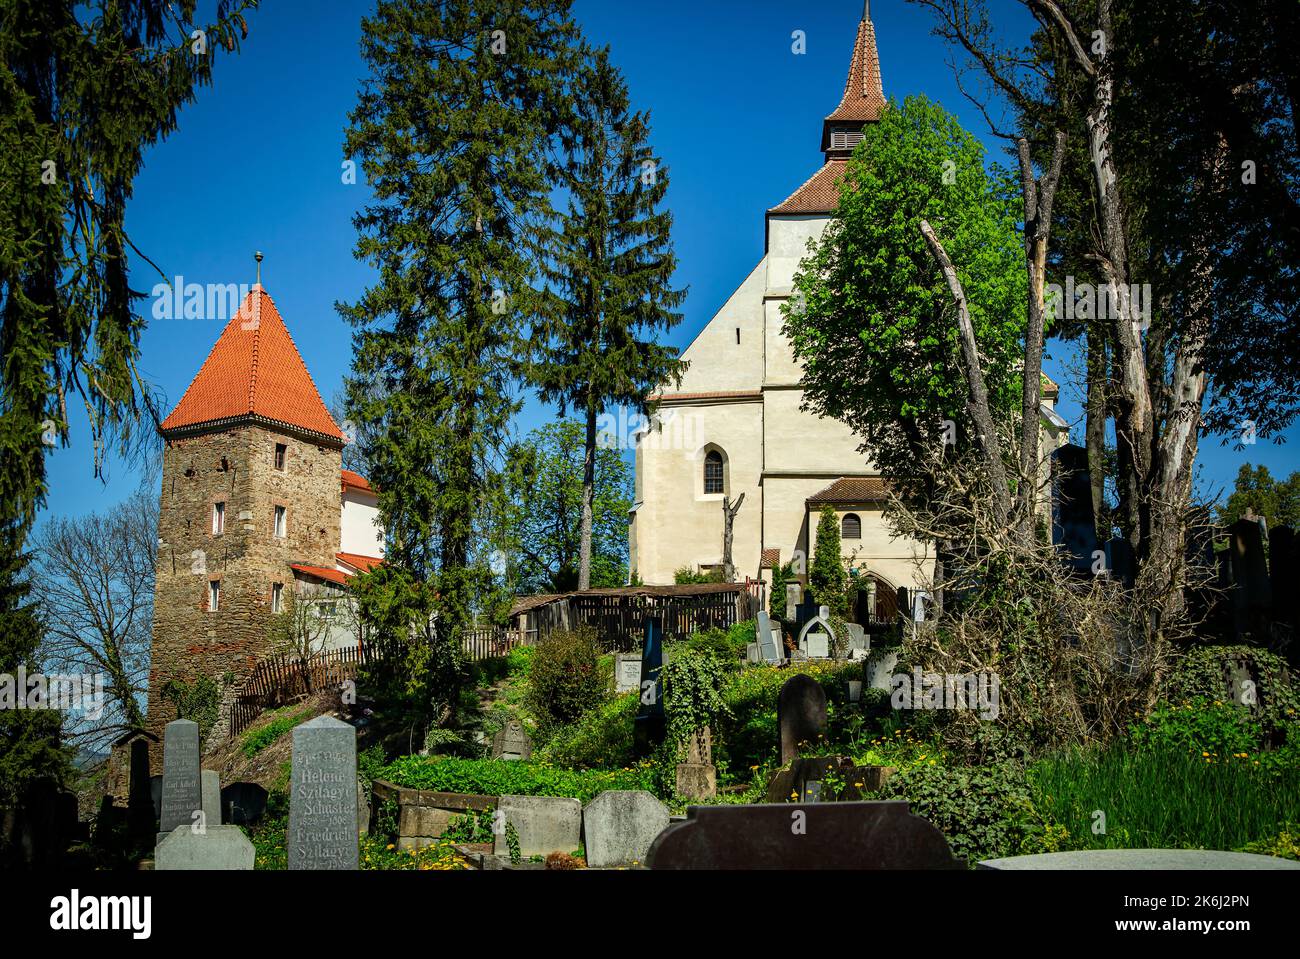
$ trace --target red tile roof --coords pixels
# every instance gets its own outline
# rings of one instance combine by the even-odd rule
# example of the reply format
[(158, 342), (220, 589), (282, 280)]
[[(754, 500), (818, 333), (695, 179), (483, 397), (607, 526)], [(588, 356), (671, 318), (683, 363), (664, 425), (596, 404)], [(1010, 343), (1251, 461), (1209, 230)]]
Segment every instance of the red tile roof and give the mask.
[(270, 295), (259, 285), (254, 287), (237, 315), (231, 319), (179, 403), (161, 425), (162, 433), (253, 416), (344, 442), (344, 437), (325, 405)]
[(370, 484), (368, 480), (357, 473), (349, 470), (342, 470), (341, 474), (342, 486), (344, 490), (353, 489), (368, 493), (374, 493), (375, 491)]
[(349, 580), (349, 574), (330, 568), (295, 564), (290, 567), (297, 572), (320, 579), (346, 586)]
[(368, 572), (383, 562), (383, 558), (343, 552), (339, 552), (335, 556), (340, 562), (363, 572)]
[(806, 500), (809, 506), (827, 504), (849, 505), (882, 501), (888, 498), (888, 492), (884, 480), (879, 477), (845, 477), (839, 479)]
[(780, 548), (769, 548), (763, 550), (761, 554), (761, 568), (775, 568), (780, 566)]
[(878, 121), (886, 103), (883, 93), (879, 60), (873, 23), (865, 16), (860, 23), (844, 94), (838, 108), (826, 117), (826, 121)]
[(829, 161), (783, 202), (769, 210), (769, 214), (786, 214), (831, 213), (838, 204), (840, 193), (840, 180), (848, 164), (848, 160), (837, 159)]

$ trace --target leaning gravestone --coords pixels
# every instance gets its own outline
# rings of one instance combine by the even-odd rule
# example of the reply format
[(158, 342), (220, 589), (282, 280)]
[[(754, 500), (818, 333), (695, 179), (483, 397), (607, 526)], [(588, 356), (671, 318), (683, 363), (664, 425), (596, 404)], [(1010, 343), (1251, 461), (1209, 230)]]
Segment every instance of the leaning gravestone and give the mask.
[(778, 698), (778, 722), (780, 738), (780, 764), (785, 765), (798, 756), (800, 744), (817, 742), (825, 729), (827, 718), (827, 702), (825, 692), (817, 681), (806, 674), (800, 673), (790, 678), (781, 688)]
[(332, 717), (322, 716), (295, 728), (293, 733), (289, 828), (287, 837), (289, 870), (354, 870), (359, 868), (357, 806), (356, 733), (353, 727)]
[(962, 863), (954, 857), (942, 833), (928, 821), (911, 814), (906, 801), (869, 801), (859, 802), (687, 807), (687, 820), (670, 826), (655, 839), (646, 858), (650, 869), (779, 869), (783, 870), (862, 869), (962, 869)]
[(221, 796), (219, 772), (205, 769), (201, 771), (201, 799), (205, 822), (207, 826), (221, 825), (223, 821), (221, 810)]
[(569, 854), (578, 848), (581, 840), (582, 810), (581, 802), (574, 798), (539, 796), (503, 796), (499, 800), (497, 811), (501, 829), (495, 829), (494, 853), (498, 855), (508, 854), (509, 846), (505, 823), (512, 824), (518, 835), (521, 856), (526, 859), (536, 855), (546, 856), (554, 852)]
[(669, 809), (647, 791), (611, 791), (601, 793), (583, 809), (583, 831), (587, 865), (596, 868), (642, 863), (655, 837), (669, 826)]
[(167, 724), (165, 728), (159, 843), (178, 826), (190, 826), (196, 822), (195, 812), (202, 810), (199, 732), (197, 723), (182, 718)]
[(759, 653), (763, 660), (770, 663), (780, 662), (783, 658), (783, 652), (766, 611), (760, 611), (757, 615), (757, 626), (759, 641)]
[(634, 754), (638, 759), (648, 757), (663, 740), (666, 727), (666, 716), (663, 701), (663, 688), (661, 675), (664, 662), (661, 621), (656, 617), (646, 616), (638, 712), (634, 719)]
[(238, 826), (207, 825), (201, 832), (180, 827), (164, 838), (156, 850), (154, 867), (155, 871), (199, 870), (220, 871), (253, 870), (255, 860), (255, 848)]
[(531, 759), (532, 745), (530, 737), (521, 722), (512, 719), (496, 734), (493, 741), (492, 758), (513, 761)]

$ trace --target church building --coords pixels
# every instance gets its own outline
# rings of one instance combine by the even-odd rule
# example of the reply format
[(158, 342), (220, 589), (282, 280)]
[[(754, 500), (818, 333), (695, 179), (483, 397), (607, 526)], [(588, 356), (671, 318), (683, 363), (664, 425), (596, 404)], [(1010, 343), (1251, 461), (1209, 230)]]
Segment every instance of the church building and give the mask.
[[(868, 5), (859, 24), (843, 96), (821, 125), (821, 166), (787, 198), (765, 212), (765, 255), (682, 355), (690, 364), (679, 385), (658, 395), (659, 412), (650, 429), (637, 435), (634, 501), (629, 527), (630, 573), (646, 584), (671, 584), (678, 569), (709, 572), (722, 564), (725, 498), (746, 497), (734, 520), (732, 558), (736, 575), (771, 582), (773, 568), (793, 561), (796, 578), (806, 584), (821, 509), (830, 504), (840, 520), (842, 557), (859, 587), (855, 618), (889, 616), (898, 587), (918, 588), (930, 577), (932, 564), (927, 545), (892, 535), (883, 520), (884, 483), (860, 448), (861, 440), (843, 423), (802, 410), (802, 372), (783, 330), (782, 306), (791, 295), (793, 278), (810, 240), (821, 236), (838, 201), (840, 180), (867, 124), (877, 122), (885, 105), (875, 32)], [(1056, 386), (1045, 382), (1045, 418), (1055, 398)]]

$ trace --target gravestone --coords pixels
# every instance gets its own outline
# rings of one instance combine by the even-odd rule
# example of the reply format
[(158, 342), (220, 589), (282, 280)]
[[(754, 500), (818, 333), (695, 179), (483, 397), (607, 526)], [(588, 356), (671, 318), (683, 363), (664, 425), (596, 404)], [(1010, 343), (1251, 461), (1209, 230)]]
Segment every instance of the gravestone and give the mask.
[(502, 795), (497, 807), (502, 827), (496, 832), (493, 852), (498, 855), (509, 854), (505, 823), (513, 824), (518, 835), (521, 855), (526, 859), (535, 855), (546, 856), (554, 852), (572, 853), (579, 847), (581, 840), (582, 806), (579, 800), (573, 798), (542, 796), (514, 796)]
[(616, 692), (620, 694), (640, 689), (640, 683), (642, 668), (642, 653), (616, 653), (614, 658), (615, 662), (615, 674)]
[[(1270, 582), (1272, 601), (1272, 617), (1274, 621), (1290, 625), (1293, 630), (1293, 636), (1300, 634), (1300, 626), (1296, 614), (1300, 589), (1300, 558), (1297, 554), (1298, 541), (1296, 534), (1290, 527), (1280, 526), (1270, 531), (1269, 554)], [(1300, 646), (1300, 641), (1293, 639), (1292, 647)]]
[(207, 825), (201, 833), (188, 828), (178, 828), (164, 838), (156, 850), (154, 865), (155, 871), (195, 870), (220, 871), (253, 870), (255, 861), (255, 848), (238, 826)]
[(822, 606), (810, 593), (793, 611), (795, 622), (796, 635), (801, 632), (806, 624), (817, 617)]
[(210, 826), (222, 824), (220, 779), (218, 771), (203, 769), (201, 773), (201, 807), (204, 813), (205, 825)]
[(142, 736), (130, 742), (130, 753), (127, 814), (128, 831), (133, 842), (145, 843), (158, 832), (158, 821), (153, 799), (149, 769), (149, 740)]
[(161, 791), (161, 811), (158, 843), (179, 826), (189, 826), (196, 822), (195, 812), (202, 810), (199, 731), (197, 723), (182, 718), (169, 723), (165, 726), (163, 773)]
[(827, 720), (827, 702), (825, 693), (820, 684), (810, 676), (801, 673), (793, 676), (782, 686), (778, 698), (778, 722), (780, 738), (780, 764), (785, 765), (797, 757), (801, 743), (815, 744), (823, 733)]
[(234, 825), (251, 825), (260, 820), (266, 808), (268, 797), (266, 789), (259, 784), (247, 782), (234, 782), (221, 789), (222, 823)]
[(779, 640), (768, 615), (765, 611), (760, 611), (757, 616), (756, 624), (759, 640), (759, 653), (763, 660), (770, 663), (776, 663), (785, 659)]
[(1085, 448), (1074, 444), (1065, 444), (1052, 453), (1054, 474), (1052, 512), (1052, 539), (1062, 562), (1080, 574), (1090, 574), (1094, 560), (1094, 552), (1101, 548), (1097, 539), (1092, 497), (1091, 481)]
[(1258, 640), (1266, 639), (1268, 611), (1271, 604), (1269, 577), (1263, 542), (1263, 531), (1258, 521), (1242, 519), (1229, 526), (1229, 553), (1234, 584), (1232, 593), (1235, 631), (1238, 636), (1250, 634)]
[(512, 719), (494, 736), (492, 754), (492, 758), (513, 761), (531, 759), (532, 745), (531, 740), (526, 730), (520, 721)]
[(583, 841), (588, 866), (600, 868), (644, 862), (651, 843), (669, 824), (669, 809), (647, 791), (611, 791), (601, 793), (583, 809)]
[(846, 869), (869, 870), (898, 869), (962, 869), (962, 863), (954, 857), (942, 833), (928, 821), (911, 814), (906, 801), (866, 801), (855, 802), (688, 807), (686, 821), (671, 825), (656, 838), (646, 858), (651, 869), (695, 869), (718, 870), (761, 869), (800, 870)]
[(798, 647), (809, 658), (828, 658), (834, 646), (836, 636), (830, 624), (830, 612), (827, 606), (820, 606), (817, 616), (806, 622), (799, 634)]
[(639, 759), (648, 757), (663, 740), (666, 727), (661, 673), (663, 665), (662, 625), (658, 617), (646, 616), (640, 686), (640, 699), (637, 714), (634, 720), (634, 755)]
[(293, 729), (289, 830), (287, 837), (288, 869), (337, 870), (354, 870), (358, 868), (356, 733), (353, 727), (330, 716), (322, 716)]
[(847, 623), (848, 637), (848, 647), (851, 656), (854, 652), (865, 653), (869, 651), (870, 647), (868, 635), (865, 629), (862, 625), (854, 623)]

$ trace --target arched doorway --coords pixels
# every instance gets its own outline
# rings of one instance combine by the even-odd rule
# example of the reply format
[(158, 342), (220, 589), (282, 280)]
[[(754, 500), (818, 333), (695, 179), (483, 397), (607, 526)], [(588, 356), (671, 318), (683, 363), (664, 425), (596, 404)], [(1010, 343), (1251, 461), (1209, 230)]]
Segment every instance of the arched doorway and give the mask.
[(854, 583), (857, 587), (854, 608), (855, 620), (869, 632), (886, 628), (893, 625), (897, 621), (898, 613), (898, 603), (896, 587), (874, 573), (866, 573), (854, 578)]

